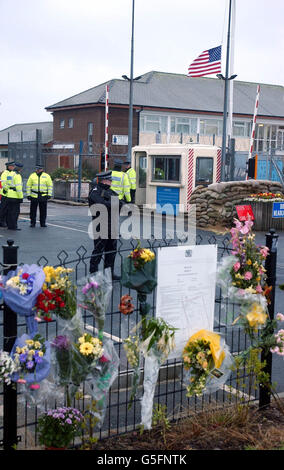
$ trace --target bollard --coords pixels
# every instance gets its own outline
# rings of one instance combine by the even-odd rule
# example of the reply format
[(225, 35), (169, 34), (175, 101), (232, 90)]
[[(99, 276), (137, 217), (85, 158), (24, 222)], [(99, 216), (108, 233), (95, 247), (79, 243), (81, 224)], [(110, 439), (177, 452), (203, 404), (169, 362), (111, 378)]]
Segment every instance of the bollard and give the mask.
[[(269, 254), (266, 259), (265, 264), (267, 279), (266, 278), (267, 285), (272, 287), (270, 295), (270, 302), (268, 305), (268, 309), (269, 319), (274, 320), (275, 300), (276, 272), (277, 262), (277, 254), (278, 234), (276, 234), (275, 229), (270, 228), (270, 232), (266, 234), (266, 245), (269, 249)], [(266, 387), (260, 387), (259, 392), (259, 408), (264, 408), (269, 406), (271, 401), (271, 395), (269, 389)], [(271, 377), (272, 375), (272, 354), (270, 351), (266, 353), (262, 350), (261, 357), (261, 362), (266, 362), (266, 365), (262, 372), (269, 374), (270, 380), (270, 386), (272, 383)], [(273, 331), (269, 332), (273, 334)]]
[[(8, 385), (4, 384), (4, 393), (3, 408), (4, 412), (3, 427), (3, 440), (4, 450), (12, 450), (17, 443), (17, 392), (15, 384)], [(17, 316), (4, 302), (3, 309), (3, 318), (4, 322), (3, 333), (3, 342), (4, 350), (10, 353), (17, 336)], [(3, 273), (6, 274), (11, 270), (15, 270), (17, 268), (18, 258), (18, 247), (14, 245), (14, 240), (7, 240), (7, 246), (2, 246), (3, 250), (3, 262), (4, 268)]]

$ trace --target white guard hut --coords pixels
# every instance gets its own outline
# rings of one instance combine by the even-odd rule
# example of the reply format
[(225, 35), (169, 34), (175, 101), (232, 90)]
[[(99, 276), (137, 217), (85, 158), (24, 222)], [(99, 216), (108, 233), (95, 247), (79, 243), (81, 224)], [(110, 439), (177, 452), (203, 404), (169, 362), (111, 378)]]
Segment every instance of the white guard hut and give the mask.
[(135, 203), (138, 205), (145, 205), (152, 208), (156, 206), (157, 212), (162, 212), (160, 208), (166, 204), (171, 204), (173, 209), (172, 213), (176, 214), (187, 211), (188, 206), (191, 194), (197, 185), (207, 185), (220, 181), (221, 173), (221, 148), (213, 145), (191, 144), (154, 144), (142, 146), (135, 146), (132, 150), (132, 167), (136, 169), (137, 180), (136, 199)]

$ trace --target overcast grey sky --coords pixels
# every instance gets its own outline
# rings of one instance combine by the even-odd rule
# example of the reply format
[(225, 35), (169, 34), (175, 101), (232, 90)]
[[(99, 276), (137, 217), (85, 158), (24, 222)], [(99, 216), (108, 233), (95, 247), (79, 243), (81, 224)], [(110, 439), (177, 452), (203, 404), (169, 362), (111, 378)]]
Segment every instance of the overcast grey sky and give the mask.
[[(132, 0), (0, 0), (0, 130), (16, 123), (47, 121), (52, 120), (51, 114), (45, 111), (45, 107), (113, 78), (120, 78), (124, 74), (130, 75), (130, 56)], [(229, 0), (135, 0), (134, 63), (134, 77), (152, 70), (186, 74), (188, 66), (202, 51), (223, 44), (222, 70), (225, 74), (225, 57)], [(234, 70), (238, 75), (237, 80), (283, 85), (284, 68), (283, 63), (284, 40), (283, 29), (284, 0), (236, 0), (234, 60)]]

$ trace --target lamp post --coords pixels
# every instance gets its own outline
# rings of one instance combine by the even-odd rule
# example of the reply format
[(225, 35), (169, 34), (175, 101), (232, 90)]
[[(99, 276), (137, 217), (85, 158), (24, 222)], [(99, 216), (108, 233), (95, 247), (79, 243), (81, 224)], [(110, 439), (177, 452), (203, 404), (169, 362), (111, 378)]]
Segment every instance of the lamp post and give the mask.
[(125, 75), (121, 77), (130, 82), (129, 99), (129, 108), (128, 131), (128, 159), (132, 160), (131, 159), (131, 156), (133, 128), (133, 82), (138, 79), (142, 77), (141, 76), (134, 78), (133, 77), (133, 67), (134, 45), (134, 14), (135, 0), (132, 0), (132, 22), (131, 45), (131, 49), (130, 72), (130, 78)]

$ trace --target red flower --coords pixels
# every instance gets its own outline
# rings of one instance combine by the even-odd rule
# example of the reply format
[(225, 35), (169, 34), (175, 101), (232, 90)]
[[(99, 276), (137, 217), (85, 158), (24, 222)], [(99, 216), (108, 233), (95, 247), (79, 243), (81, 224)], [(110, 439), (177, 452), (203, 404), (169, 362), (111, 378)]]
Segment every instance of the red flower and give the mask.
[(43, 319), (48, 322), (51, 322), (52, 320), (52, 318), (48, 316), (44, 316)]
[(65, 303), (64, 302), (60, 302), (59, 305), (60, 309), (61, 308), (65, 307)]
[(26, 279), (25, 280), (29, 278), (29, 274), (27, 273), (23, 273), (22, 275), (22, 279)]

